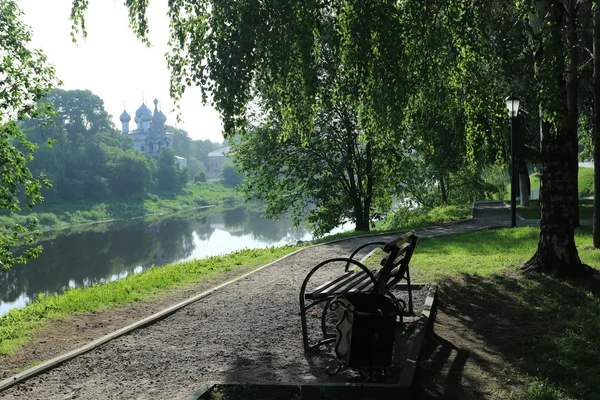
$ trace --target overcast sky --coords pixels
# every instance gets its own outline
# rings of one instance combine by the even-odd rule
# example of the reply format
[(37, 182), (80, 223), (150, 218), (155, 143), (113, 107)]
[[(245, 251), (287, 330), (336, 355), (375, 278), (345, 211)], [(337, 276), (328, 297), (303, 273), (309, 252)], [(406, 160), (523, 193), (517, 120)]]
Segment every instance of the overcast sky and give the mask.
[(152, 1), (149, 10), (149, 20), (151, 48), (145, 47), (128, 27), (127, 13), (122, 0), (90, 0), (89, 9), (86, 15), (87, 39), (80, 39), (78, 44), (72, 43), (70, 34), (71, 24), (69, 20), (71, 0), (20, 0), (21, 7), (25, 14), (24, 21), (34, 29), (33, 47), (42, 49), (56, 68), (57, 77), (63, 82), (63, 89), (89, 89), (104, 100), (107, 112), (112, 115), (115, 124), (120, 130), (121, 124), (118, 119), (125, 106), (131, 117), (144, 99), (149, 107), (153, 107), (152, 100), (158, 98), (163, 112), (167, 115), (167, 123), (185, 129), (193, 139), (209, 139), (216, 142), (222, 142), (222, 127), (218, 112), (209, 106), (203, 106), (198, 88), (189, 89), (180, 103), (182, 123), (177, 124), (173, 103), (169, 96), (169, 73), (164, 55), (168, 50), (167, 44), (168, 34), (167, 1)]

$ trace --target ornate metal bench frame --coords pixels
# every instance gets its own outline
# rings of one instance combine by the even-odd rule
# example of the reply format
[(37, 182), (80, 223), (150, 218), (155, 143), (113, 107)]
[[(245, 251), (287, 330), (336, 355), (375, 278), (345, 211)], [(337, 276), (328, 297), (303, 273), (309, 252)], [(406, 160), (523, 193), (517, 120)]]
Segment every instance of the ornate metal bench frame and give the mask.
[[(326, 324), (327, 312), (330, 308), (331, 303), (338, 295), (346, 293), (377, 293), (385, 295), (398, 302), (404, 302), (400, 299), (396, 299), (390, 291), (395, 286), (402, 280), (407, 280), (408, 298), (408, 314), (413, 315), (412, 294), (409, 269), (409, 263), (417, 243), (418, 237), (411, 231), (387, 243), (379, 241), (366, 243), (360, 246), (347, 258), (334, 258), (323, 261), (314, 267), (308, 274), (304, 280), (300, 292), (300, 309), (304, 351), (308, 352), (321, 346), (335, 341), (335, 334), (327, 331)], [(318, 270), (326, 265), (335, 262), (345, 262), (345, 273), (321, 285), (309, 293), (305, 292), (310, 279)], [(309, 345), (308, 338), (306, 315), (308, 311), (321, 303), (325, 303), (321, 316), (321, 327), (323, 338), (315, 344)], [(383, 268), (370, 270), (363, 264), (353, 258), (360, 250), (372, 246), (380, 246), (386, 254), (380, 263)], [(354, 265), (354, 269), (350, 270), (350, 265)], [(306, 306), (306, 300), (312, 301)]]

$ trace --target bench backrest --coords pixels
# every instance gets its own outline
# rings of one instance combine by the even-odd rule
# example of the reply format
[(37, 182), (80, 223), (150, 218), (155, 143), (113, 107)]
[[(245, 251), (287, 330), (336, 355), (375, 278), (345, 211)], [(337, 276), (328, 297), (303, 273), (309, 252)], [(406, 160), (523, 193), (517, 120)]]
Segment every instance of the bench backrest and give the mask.
[(386, 255), (381, 262), (382, 268), (377, 278), (377, 287), (379, 292), (383, 294), (388, 291), (391, 286), (401, 279), (407, 274), (409, 263), (417, 243), (418, 238), (413, 231), (410, 231), (400, 237), (386, 244), (383, 249)]

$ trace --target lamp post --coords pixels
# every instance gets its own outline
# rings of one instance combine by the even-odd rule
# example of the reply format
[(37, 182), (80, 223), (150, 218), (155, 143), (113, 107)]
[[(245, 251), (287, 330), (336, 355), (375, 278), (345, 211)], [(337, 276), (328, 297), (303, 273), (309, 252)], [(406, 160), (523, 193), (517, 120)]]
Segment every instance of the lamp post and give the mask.
[(515, 172), (515, 143), (513, 123), (518, 114), (520, 99), (514, 96), (509, 96), (505, 99), (508, 110), (510, 121), (511, 163), (511, 226), (516, 227), (516, 200), (517, 176)]

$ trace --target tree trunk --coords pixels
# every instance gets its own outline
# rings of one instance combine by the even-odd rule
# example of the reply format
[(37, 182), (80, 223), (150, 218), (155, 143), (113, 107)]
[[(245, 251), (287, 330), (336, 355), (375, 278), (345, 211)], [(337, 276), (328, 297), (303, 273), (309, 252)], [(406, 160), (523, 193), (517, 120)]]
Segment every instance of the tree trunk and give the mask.
[(370, 220), (368, 212), (363, 205), (360, 199), (356, 199), (355, 202), (354, 212), (355, 220), (355, 231), (359, 231), (370, 232)]
[(593, 37), (593, 129), (594, 151), (594, 195), (593, 218), (593, 246), (600, 249), (600, 201), (599, 197), (600, 179), (600, 12), (599, 5), (596, 1), (596, 5), (593, 9), (593, 20), (594, 24)]
[[(536, 64), (536, 73), (543, 91), (540, 96), (540, 155), (541, 160), (540, 209), (541, 214), (540, 233), (537, 251), (531, 259), (523, 266), (525, 270), (556, 274), (562, 276), (585, 275), (591, 270), (581, 262), (575, 245), (574, 232), (575, 207), (577, 203), (575, 183), (572, 179), (573, 163), (577, 162), (572, 150), (577, 148), (577, 132), (570, 123), (568, 89), (564, 74), (565, 66), (564, 47), (562, 41), (561, 30), (564, 25), (565, 10), (562, 1), (534, 1), (538, 14), (530, 16), (532, 22), (533, 36), (537, 46), (534, 56)], [(544, 16), (550, 20), (542, 29), (542, 20)], [(542, 55), (546, 50), (549, 54)], [(556, 118), (547, 118), (552, 115)]]
[(569, 141), (571, 147), (570, 152), (572, 159), (569, 168), (570, 178), (573, 183), (571, 189), (572, 192), (570, 197), (574, 203), (570, 206), (573, 208), (573, 227), (580, 227), (578, 184), (578, 142), (577, 138), (578, 118), (578, 98), (579, 78), (578, 74), (579, 60), (579, 47), (577, 30), (578, 10), (577, 2), (573, 0), (568, 0), (567, 5), (568, 9), (566, 15), (567, 19), (569, 59), (567, 83), (566, 82), (568, 112), (567, 121), (568, 128), (574, 137), (574, 139)]
[(530, 181), (529, 176), (526, 164), (523, 164), (519, 173), (520, 199), (520, 205), (525, 207), (529, 207)]
[(447, 189), (445, 185), (443, 176), (441, 177), (440, 178), (440, 186), (441, 190), (442, 202), (444, 205), (447, 205), (448, 199)]

